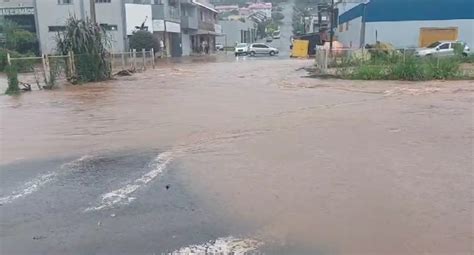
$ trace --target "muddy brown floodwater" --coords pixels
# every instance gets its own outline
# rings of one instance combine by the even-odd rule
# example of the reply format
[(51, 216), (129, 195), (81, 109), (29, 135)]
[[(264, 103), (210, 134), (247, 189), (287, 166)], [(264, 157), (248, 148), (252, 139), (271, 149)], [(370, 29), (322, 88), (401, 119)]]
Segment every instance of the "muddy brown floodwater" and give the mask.
[(26, 93), (18, 97), (1, 96), (1, 163), (7, 164), (24, 160), (150, 148), (173, 152), (182, 172), (181, 181), (208, 206), (230, 218), (232, 222), (253, 227), (247, 237), (263, 241), (269, 254), (472, 254), (473, 232), (473, 83), (469, 81), (413, 83), (399, 82), (357, 82), (303, 78), (306, 72), (297, 69), (311, 64), (310, 60), (275, 60), (263, 58), (162, 64), (157, 69), (133, 76), (101, 83), (64, 87), (58, 90)]

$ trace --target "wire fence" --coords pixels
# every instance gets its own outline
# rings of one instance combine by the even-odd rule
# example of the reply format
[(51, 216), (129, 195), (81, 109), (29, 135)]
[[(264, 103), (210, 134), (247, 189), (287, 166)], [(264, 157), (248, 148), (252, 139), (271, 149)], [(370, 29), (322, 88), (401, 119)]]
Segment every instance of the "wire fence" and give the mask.
[[(40, 56), (28, 57), (12, 57), (7, 53), (7, 61), (10, 66), (14, 66), (18, 72), (18, 79), (24, 90), (51, 88), (57, 84), (66, 82), (77, 77), (76, 68), (76, 64), (80, 55), (76, 55), (71, 52), (66, 55), (54, 55), (44, 54)], [(121, 70), (127, 70), (133, 72), (142, 71), (155, 68), (155, 54), (153, 49), (147, 51), (143, 49), (139, 51), (135, 50), (131, 50), (127, 52), (110, 52), (107, 56), (106, 61), (110, 68), (113, 74)]]
[(457, 73), (458, 75), (471, 77), (474, 76), (474, 70), (462, 64), (467, 58), (453, 52), (446, 54), (434, 54), (430, 56), (421, 56), (417, 54), (415, 49), (410, 48), (394, 49), (343, 49), (339, 48), (331, 51), (327, 49), (317, 49), (315, 56), (315, 67), (323, 74), (339, 76), (345, 76), (350, 75), (356, 72), (377, 72), (386, 74), (393, 70), (403, 72), (409, 72), (419, 70), (423, 72), (427, 71), (431, 72), (446, 72)]

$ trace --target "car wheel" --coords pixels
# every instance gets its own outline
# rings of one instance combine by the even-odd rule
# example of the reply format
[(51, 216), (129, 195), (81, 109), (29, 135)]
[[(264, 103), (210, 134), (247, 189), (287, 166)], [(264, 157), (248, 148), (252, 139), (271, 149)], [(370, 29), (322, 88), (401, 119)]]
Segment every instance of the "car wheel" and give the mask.
[(274, 56), (275, 54), (275, 52), (274, 51), (270, 51), (269, 54), (270, 56)]
[(250, 54), (250, 56), (255, 56), (256, 52), (255, 54), (255, 51), (251, 51)]
[(463, 52), (462, 55), (463, 57), (467, 57), (469, 55), (467, 53)]
[(238, 56), (240, 55), (237, 53), (235, 53), (236, 58)]

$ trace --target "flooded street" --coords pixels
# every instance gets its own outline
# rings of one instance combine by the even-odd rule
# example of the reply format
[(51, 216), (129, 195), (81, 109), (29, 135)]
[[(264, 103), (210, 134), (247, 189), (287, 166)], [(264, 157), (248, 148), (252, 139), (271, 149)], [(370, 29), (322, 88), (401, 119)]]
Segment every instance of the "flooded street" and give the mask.
[(1, 254), (157, 254), (190, 250), (214, 252), (231, 246), (242, 252), (256, 250), (270, 254), (472, 254), (473, 232), (472, 196), (473, 162), (473, 85), (472, 81), (414, 83), (392, 82), (363, 82), (309, 79), (301, 68), (311, 65), (312, 60), (301, 60), (217, 56), (160, 63), (157, 69), (103, 83), (64, 87), (53, 91), (38, 91), (15, 97), (1, 96), (1, 155), (0, 226)]

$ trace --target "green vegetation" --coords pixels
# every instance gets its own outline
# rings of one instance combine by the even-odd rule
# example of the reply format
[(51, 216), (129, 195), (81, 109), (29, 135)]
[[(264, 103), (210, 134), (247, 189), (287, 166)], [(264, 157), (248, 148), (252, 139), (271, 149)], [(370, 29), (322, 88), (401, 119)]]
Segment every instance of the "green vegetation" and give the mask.
[(133, 35), (131, 36), (129, 41), (131, 50), (132, 49), (137, 49), (135, 50), (139, 51), (143, 49), (147, 50), (147, 51), (153, 48), (155, 51), (159, 51), (159, 46), (158, 41), (154, 39), (153, 34), (147, 31), (143, 31), (141, 30), (133, 33)]
[(272, 19), (276, 21), (280, 21), (284, 19), (285, 16), (280, 12), (273, 12), (272, 15)]
[(18, 74), (16, 68), (13, 66), (7, 66), (5, 70), (7, 75), (8, 83), (8, 87), (6, 91), (5, 90), (5, 94), (12, 95), (20, 93), (19, 83), (18, 78)]
[(394, 61), (395, 58), (386, 58), (378, 59), (374, 58), (370, 60), (361, 62), (359, 65), (355, 65), (352, 70), (346, 72), (342, 75), (344, 78), (360, 80), (399, 80), (418, 81), (438, 79), (444, 80), (453, 79), (465, 78), (460, 70), (460, 60), (457, 58), (419, 58), (412, 56), (407, 56), (403, 59), (398, 58), (398, 61)]
[[(39, 54), (38, 42), (35, 34), (20, 28), (19, 28), (17, 24), (9, 21), (5, 21), (0, 24), (0, 33), (4, 33), (6, 41), (5, 40), (4, 48), (0, 48), (0, 72), (6, 71), (7, 63), (7, 53), (9, 53), (11, 57), (17, 58), (20, 57), (33, 56)], [(18, 71), (25, 71), (31, 69), (32, 65), (32, 61), (22, 61), (18, 63), (15, 63)]]
[(60, 54), (67, 55), (71, 50), (75, 55), (75, 60), (77, 80), (80, 82), (88, 82), (106, 80), (111, 78), (111, 67), (107, 60), (108, 53), (106, 48), (109, 44), (109, 38), (107, 38), (105, 31), (98, 25), (88, 20), (80, 20), (70, 16), (66, 22), (65, 26), (66, 30), (57, 34), (57, 49)]

